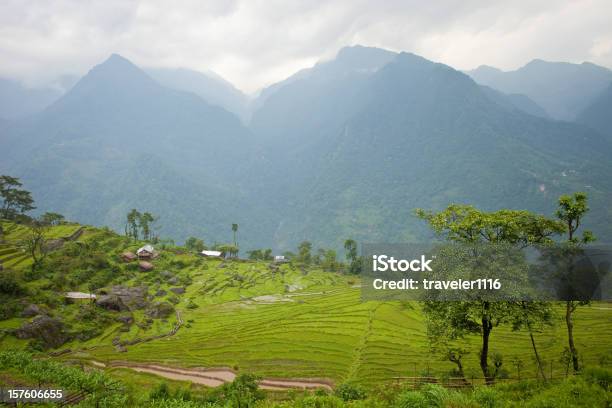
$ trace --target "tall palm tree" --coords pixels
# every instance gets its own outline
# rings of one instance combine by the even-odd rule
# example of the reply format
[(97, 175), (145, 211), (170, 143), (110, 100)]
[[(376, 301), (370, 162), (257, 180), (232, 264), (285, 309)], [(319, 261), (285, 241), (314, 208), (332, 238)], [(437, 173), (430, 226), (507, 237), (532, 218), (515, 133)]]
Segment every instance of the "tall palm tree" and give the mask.
[(237, 246), (236, 236), (238, 229), (238, 224), (234, 223), (233, 222), (232, 227), (233, 234), (234, 246), (238, 247)]

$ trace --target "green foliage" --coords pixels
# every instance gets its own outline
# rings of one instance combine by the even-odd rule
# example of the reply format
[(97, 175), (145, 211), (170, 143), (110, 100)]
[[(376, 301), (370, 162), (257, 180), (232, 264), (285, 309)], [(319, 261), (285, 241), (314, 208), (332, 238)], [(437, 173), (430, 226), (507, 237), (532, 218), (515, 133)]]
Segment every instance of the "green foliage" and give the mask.
[(206, 249), (206, 247), (203, 240), (195, 237), (189, 237), (185, 242), (185, 247), (191, 251), (194, 252), (199, 253), (202, 251)]
[(405, 391), (398, 395), (393, 408), (429, 408), (430, 406), (426, 397), (421, 393), (417, 391)]
[(312, 247), (312, 243), (308, 241), (302, 241), (298, 246), (298, 253), (296, 259), (297, 261), (307, 265), (311, 263), (312, 259), (312, 253), (311, 255)]
[(13, 177), (6, 175), (0, 175), (0, 199), (2, 199), (2, 204), (0, 208), (0, 218), (11, 219), (15, 218), (18, 215), (23, 214), (31, 210), (35, 209), (33, 200), (29, 191), (20, 188), (22, 185), (18, 178)]
[(259, 376), (251, 374), (240, 374), (230, 383), (226, 383), (220, 387), (220, 391), (221, 399), (235, 408), (254, 407), (255, 402), (264, 398), (264, 394), (258, 387)]
[(366, 398), (366, 394), (365, 390), (361, 387), (357, 385), (352, 383), (347, 382), (339, 385), (335, 388), (334, 393), (335, 395), (345, 401), (361, 400)]

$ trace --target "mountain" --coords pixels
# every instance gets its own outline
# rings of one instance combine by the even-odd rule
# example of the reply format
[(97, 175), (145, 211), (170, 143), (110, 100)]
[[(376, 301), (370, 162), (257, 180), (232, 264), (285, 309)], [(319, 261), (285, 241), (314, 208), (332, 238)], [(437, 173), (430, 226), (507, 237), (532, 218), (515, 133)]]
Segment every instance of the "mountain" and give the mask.
[(60, 89), (48, 87), (44, 88), (29, 88), (17, 81), (8, 79), (0, 78), (0, 118), (9, 119), (18, 119), (41, 111), (48, 106), (62, 95), (62, 91)]
[(237, 117), (221, 108), (208, 104), (195, 94), (169, 89), (160, 85), (132, 63), (118, 55), (112, 55), (107, 61), (95, 67), (66, 94), (41, 113), (2, 132), (2, 145), (8, 147), (0, 153), (0, 172), (20, 176), (33, 193), (42, 210), (51, 209), (63, 213), (69, 218), (96, 225), (107, 224), (122, 231), (126, 212), (132, 207), (161, 215), (162, 234), (181, 240), (192, 234), (218, 239), (231, 237), (231, 222), (247, 223), (258, 207), (247, 203), (247, 190), (256, 184), (249, 182), (248, 170), (259, 158), (250, 133)]
[(249, 115), (248, 105), (249, 101), (248, 97), (230, 83), (218, 75), (212, 72), (204, 73), (187, 69), (182, 69), (150, 68), (145, 70), (152, 78), (164, 86), (177, 90), (194, 93), (202, 98), (210, 104), (219, 106), (235, 114), (244, 122), (248, 121)]
[(343, 48), (334, 59), (317, 64), (262, 92), (248, 129), (233, 113), (208, 103), (195, 93), (168, 88), (118, 54), (94, 68), (55, 103), (32, 117), (0, 126), (0, 174), (17, 175), (32, 192), (40, 211), (55, 210), (76, 221), (123, 230), (126, 213), (133, 207), (159, 215), (159, 234), (181, 241), (191, 235), (204, 238), (208, 243), (232, 240), (231, 223), (238, 223), (242, 251), (254, 248), (294, 249), (298, 241), (309, 240), (318, 246), (341, 248), (344, 239), (351, 237), (361, 242), (400, 242), (425, 240), (432, 236), (425, 224), (413, 216), (414, 208), (440, 209), (453, 202), (473, 204), (486, 210), (505, 208), (526, 209), (552, 215), (559, 194), (581, 191), (589, 193), (591, 212), (584, 223), (604, 242), (612, 238), (612, 179), (612, 140), (582, 124), (547, 119), (523, 96), (509, 95), (481, 86), (464, 73), (409, 53), (398, 53), (367, 47)]
[(612, 140), (612, 83), (581, 113), (576, 120), (579, 123), (585, 124), (607, 136)]
[(575, 64), (563, 62), (549, 62), (537, 59), (514, 71), (504, 71), (488, 66), (482, 66), (472, 71), (465, 72), (477, 82), (505, 93), (514, 94), (524, 94), (546, 110), (552, 118), (573, 121), (579, 113), (612, 81), (612, 70), (590, 63)]
[[(473, 204), (485, 209), (518, 208), (552, 214), (559, 194), (586, 190), (592, 198), (590, 225), (603, 237), (612, 237), (612, 230), (606, 226), (612, 218), (607, 208), (612, 197), (612, 165), (607, 158), (612, 154), (612, 145), (598, 134), (580, 125), (547, 120), (493, 102), (487, 92), (466, 75), (442, 64), (437, 64), (412, 54), (402, 53), (380, 68), (365, 75), (347, 75), (342, 82), (332, 75), (306, 75), (273, 94), (253, 117), (253, 132), (270, 146), (279, 145), (288, 149), (277, 154), (286, 158), (275, 162), (287, 183), (281, 185), (286, 197), (277, 210), (282, 217), (275, 232), (275, 243), (281, 247), (290, 247), (301, 240), (311, 237), (339, 246), (347, 236), (363, 242), (398, 242), (423, 239), (429, 234), (424, 225), (413, 216), (413, 208), (439, 209), (453, 202)], [(307, 128), (300, 132), (293, 120)]]
[(506, 94), (487, 86), (481, 85), (481, 90), (493, 101), (508, 109), (512, 110), (517, 109), (531, 115), (546, 118), (550, 118), (544, 109), (528, 97), (521, 94)]

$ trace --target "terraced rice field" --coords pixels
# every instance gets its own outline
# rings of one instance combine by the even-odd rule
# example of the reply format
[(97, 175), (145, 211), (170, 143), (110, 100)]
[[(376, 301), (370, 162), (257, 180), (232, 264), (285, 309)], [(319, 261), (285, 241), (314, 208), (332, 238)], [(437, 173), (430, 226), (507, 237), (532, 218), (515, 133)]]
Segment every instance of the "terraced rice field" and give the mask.
[[(31, 264), (31, 259), (28, 254), (24, 251), (23, 246), (21, 241), (26, 238), (29, 229), (23, 225), (5, 222), (2, 222), (4, 232), (3, 241), (0, 241), (0, 263), (4, 268), (11, 269), (20, 268)], [(62, 225), (56, 226), (49, 229), (47, 236), (48, 239), (55, 239), (68, 237), (78, 230), (82, 226), (75, 224)]]
[[(394, 377), (420, 375), (428, 371), (433, 374), (443, 374), (453, 368), (452, 364), (430, 353), (426, 335), (424, 319), (417, 304), (361, 302), (357, 279), (314, 270), (304, 275), (301, 271), (287, 269), (283, 275), (270, 273), (263, 264), (238, 264), (232, 272), (218, 268), (216, 261), (208, 261), (209, 269), (196, 278), (184, 296), (192, 299), (201, 306), (193, 310), (184, 307), (184, 300), (178, 305), (184, 320), (190, 323), (174, 336), (129, 347), (126, 353), (118, 353), (109, 343), (110, 333), (105, 342), (93, 341), (87, 345), (98, 347), (79, 356), (107, 362), (124, 361), (160, 364), (171, 367), (227, 367), (256, 373), (269, 378), (327, 378), (337, 383), (348, 379), (363, 383), (392, 381)], [(612, 351), (606, 340), (612, 326), (612, 308), (599, 304), (578, 310), (576, 317), (576, 339), (586, 364), (597, 364)], [(528, 335), (523, 332), (513, 332), (509, 327), (498, 327), (493, 330), (492, 350), (502, 354), (508, 370), (513, 374), (512, 361), (519, 358), (523, 363), (522, 376), (536, 375)], [(538, 346), (545, 361), (552, 366), (557, 376), (565, 373), (559, 357), (566, 343), (560, 308), (557, 326), (537, 335)], [(466, 373), (475, 377), (481, 376), (478, 364), (478, 337), (472, 337), (465, 342), (472, 353), (465, 358)], [(230, 277), (236, 270), (245, 278), (240, 286)]]

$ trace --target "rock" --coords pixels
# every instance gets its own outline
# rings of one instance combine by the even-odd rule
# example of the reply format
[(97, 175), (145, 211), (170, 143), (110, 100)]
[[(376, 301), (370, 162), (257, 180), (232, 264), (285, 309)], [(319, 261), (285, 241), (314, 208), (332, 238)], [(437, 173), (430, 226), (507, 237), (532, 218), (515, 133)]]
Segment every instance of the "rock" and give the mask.
[(151, 306), (146, 312), (147, 316), (151, 318), (164, 318), (168, 317), (174, 313), (174, 307), (170, 303), (166, 302), (157, 302)]
[(155, 294), (156, 297), (164, 296), (168, 293), (165, 290), (161, 289), (159, 289)]
[(141, 271), (150, 271), (154, 269), (154, 265), (152, 263), (145, 261), (140, 261), (139, 263), (139, 267)]
[(178, 278), (176, 276), (172, 276), (174, 277), (169, 278), (167, 282), (170, 284), (174, 285), (178, 284)]
[[(148, 295), (148, 288), (145, 286), (141, 286), (129, 287), (120, 285), (116, 285), (107, 291), (108, 295), (113, 302), (117, 303), (116, 298), (124, 306), (116, 305), (120, 308), (109, 308), (113, 310), (121, 311), (126, 310), (135, 310), (145, 308), (148, 303), (147, 299)], [(100, 299), (105, 299), (105, 303), (109, 301), (109, 299), (103, 296), (96, 302), (98, 303)]]
[(41, 315), (45, 313), (43, 311), (38, 305), (34, 304), (30, 304), (21, 312), (21, 317), (27, 317), (25, 318), (33, 317), (37, 315)]
[(125, 311), (129, 309), (123, 302), (119, 296), (115, 295), (101, 295), (96, 301), (96, 305), (108, 310), (119, 311)]
[(36, 339), (40, 341), (44, 348), (56, 348), (62, 345), (68, 341), (69, 337), (65, 330), (63, 322), (58, 319), (43, 315), (34, 318), (31, 322), (25, 323), (18, 329), (14, 333), (17, 338), (22, 339)]
[(132, 314), (125, 314), (118, 316), (114, 319), (117, 321), (122, 323), (127, 326), (128, 326), (134, 323), (134, 318)]
[(169, 271), (165, 270), (161, 272), (160, 271), (160, 276), (165, 279), (168, 279), (173, 277), (174, 275)]
[(185, 289), (184, 287), (173, 287), (175, 288), (170, 288), (169, 290), (174, 293), (178, 295), (180, 294), (184, 294), (186, 290)]

